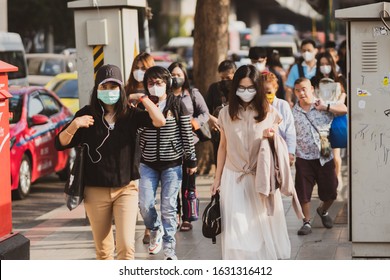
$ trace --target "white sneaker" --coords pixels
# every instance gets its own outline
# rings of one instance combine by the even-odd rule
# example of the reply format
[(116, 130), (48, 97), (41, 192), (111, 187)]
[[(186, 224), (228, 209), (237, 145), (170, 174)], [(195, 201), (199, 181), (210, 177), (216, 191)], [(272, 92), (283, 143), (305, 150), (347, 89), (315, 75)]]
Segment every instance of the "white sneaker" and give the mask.
[(178, 260), (178, 259), (175, 253), (175, 250), (174, 250), (170, 248), (166, 248), (165, 250), (164, 248), (164, 256), (165, 254), (164, 260)]
[(161, 228), (160, 228), (157, 230), (151, 231), (150, 234), (150, 238), (149, 249), (148, 247), (149, 254), (151, 254), (155, 255), (159, 253), (162, 247), (162, 242), (163, 232)]

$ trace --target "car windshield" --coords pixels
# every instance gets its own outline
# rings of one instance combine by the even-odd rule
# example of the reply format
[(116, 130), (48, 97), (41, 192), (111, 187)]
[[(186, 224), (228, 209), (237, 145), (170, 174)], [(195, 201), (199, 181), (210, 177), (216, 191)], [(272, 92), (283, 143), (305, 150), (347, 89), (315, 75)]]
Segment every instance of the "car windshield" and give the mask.
[(28, 68), (29, 74), (34, 75), (39, 75), (54, 76), (64, 71), (65, 68), (64, 63), (62, 60), (51, 58), (28, 58)]
[(20, 120), (22, 112), (22, 99), (23, 101), (22, 95), (13, 95), (9, 100), (10, 121), (10, 125), (11, 124), (17, 123)]
[(78, 98), (78, 84), (77, 80), (73, 79), (71, 80), (65, 80), (62, 82), (56, 85), (53, 90), (60, 98)]
[(280, 56), (282, 57), (286, 57), (293, 56), (293, 51), (291, 47), (267, 47), (267, 52), (270, 53), (275, 50), (278, 51)]
[(8, 73), (8, 77), (10, 80), (14, 79), (25, 78), (27, 75), (27, 73), (25, 65), (24, 55), (22, 51), (8, 51), (2, 52), (1, 50), (0, 55), (0, 60), (4, 61), (8, 63), (17, 67), (18, 67), (18, 71), (14, 72), (10, 72)]

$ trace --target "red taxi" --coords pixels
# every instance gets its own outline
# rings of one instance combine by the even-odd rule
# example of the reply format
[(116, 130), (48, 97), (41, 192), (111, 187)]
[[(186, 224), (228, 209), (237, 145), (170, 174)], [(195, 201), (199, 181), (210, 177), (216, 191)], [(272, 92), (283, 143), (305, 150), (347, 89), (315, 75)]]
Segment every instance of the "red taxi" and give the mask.
[(58, 97), (52, 92), (42, 87), (10, 87), (9, 91), (13, 97), (9, 99), (10, 119), (10, 124), (11, 186), (13, 198), (18, 199), (24, 199), (30, 192), (31, 184), (39, 178), (55, 172), (60, 176), (60, 179), (65, 180), (74, 161), (74, 150), (58, 151), (55, 149), (54, 142), (55, 136), (65, 124), (71, 120), (73, 116), (69, 109), (63, 105)]

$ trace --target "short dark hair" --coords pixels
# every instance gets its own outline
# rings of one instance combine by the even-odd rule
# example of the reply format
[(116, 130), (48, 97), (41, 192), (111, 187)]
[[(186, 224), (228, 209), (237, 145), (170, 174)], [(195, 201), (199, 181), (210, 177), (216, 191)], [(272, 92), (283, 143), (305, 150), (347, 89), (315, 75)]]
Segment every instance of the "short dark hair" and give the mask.
[(331, 48), (336, 49), (336, 43), (333, 41), (326, 41), (324, 47), (326, 48), (324, 49), (328, 49)]
[(260, 58), (264, 58), (267, 57), (267, 52), (266, 48), (257, 46), (258, 47), (251, 47), (249, 50), (248, 58), (256, 60)]
[(310, 79), (309, 79), (305, 77), (301, 77), (297, 79), (296, 79), (294, 83), (294, 86), (303, 82), (304, 82), (308, 81), (311, 85), (311, 83)]
[(237, 68), (236, 64), (231, 60), (225, 60), (221, 62), (218, 67), (218, 72), (221, 73), (229, 70), (233, 70), (235, 72)]
[(169, 70), (161, 66), (153, 66), (146, 70), (146, 71), (144, 75), (143, 84), (147, 94), (150, 94), (148, 88), (147, 84), (149, 79), (161, 79), (165, 82), (166, 86), (166, 89), (167, 95), (171, 88), (172, 78), (170, 73)]
[(310, 44), (315, 48), (317, 48), (316, 43), (313, 39), (309, 38), (305, 38), (307, 39), (303, 39), (301, 43), (301, 48), (305, 45)]

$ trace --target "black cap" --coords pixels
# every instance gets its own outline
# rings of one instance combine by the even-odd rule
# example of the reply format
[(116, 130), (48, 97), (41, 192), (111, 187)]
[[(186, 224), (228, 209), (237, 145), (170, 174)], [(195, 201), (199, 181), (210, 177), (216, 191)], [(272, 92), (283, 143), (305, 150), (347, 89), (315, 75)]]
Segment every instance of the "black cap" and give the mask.
[(100, 67), (96, 73), (95, 84), (97, 86), (104, 83), (109, 82), (114, 82), (122, 86), (123, 86), (122, 76), (121, 71), (118, 66), (108, 64)]
[(258, 47), (251, 47), (249, 50), (248, 58), (256, 60), (260, 58), (264, 58), (267, 57), (267, 52), (266, 48), (256, 46)]

